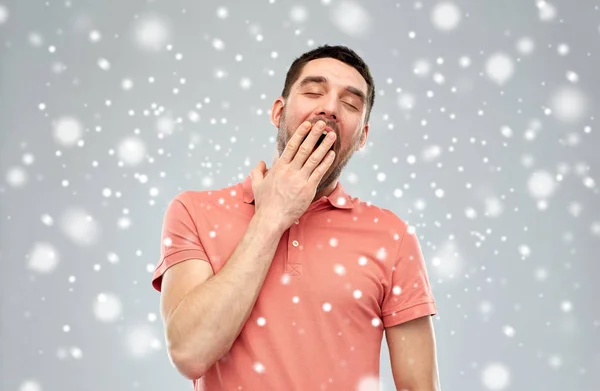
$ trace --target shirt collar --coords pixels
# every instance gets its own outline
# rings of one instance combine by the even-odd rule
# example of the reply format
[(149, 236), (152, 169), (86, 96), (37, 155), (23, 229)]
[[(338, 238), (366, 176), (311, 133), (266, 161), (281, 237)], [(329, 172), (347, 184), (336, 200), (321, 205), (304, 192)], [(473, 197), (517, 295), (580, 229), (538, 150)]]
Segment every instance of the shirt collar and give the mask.
[[(339, 179), (335, 188), (332, 193), (328, 196), (323, 196), (323, 198), (326, 198), (329, 203), (335, 207), (341, 209), (352, 209), (354, 206), (352, 198), (347, 194)], [(243, 198), (244, 202), (249, 204), (254, 201), (254, 197), (252, 187), (252, 182), (249, 174), (242, 182), (243, 192)]]

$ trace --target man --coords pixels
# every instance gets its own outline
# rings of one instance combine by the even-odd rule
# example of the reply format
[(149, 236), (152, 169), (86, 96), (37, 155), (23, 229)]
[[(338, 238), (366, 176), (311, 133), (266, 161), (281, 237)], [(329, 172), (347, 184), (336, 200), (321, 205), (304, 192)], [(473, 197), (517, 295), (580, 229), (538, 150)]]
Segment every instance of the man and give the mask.
[(161, 258), (153, 276), (153, 287), (161, 293), (161, 307), (169, 356), (176, 369), (194, 382), (195, 390), (294, 391), (371, 389), (377, 383), (382, 335), (385, 328), (396, 389), (414, 391), (439, 391), (434, 335), (431, 319), (436, 309), (420, 247), (412, 228), (391, 212), (350, 197), (337, 179), (354, 152), (365, 145), (369, 129), (368, 120), (374, 101), (374, 83), (368, 67), (355, 52), (345, 47), (325, 45), (306, 53), (294, 61), (287, 74), (283, 94), (273, 102), (270, 121), (278, 128), (276, 158), (268, 171), (262, 160), (242, 183), (216, 191), (184, 191), (169, 203), (163, 224)]

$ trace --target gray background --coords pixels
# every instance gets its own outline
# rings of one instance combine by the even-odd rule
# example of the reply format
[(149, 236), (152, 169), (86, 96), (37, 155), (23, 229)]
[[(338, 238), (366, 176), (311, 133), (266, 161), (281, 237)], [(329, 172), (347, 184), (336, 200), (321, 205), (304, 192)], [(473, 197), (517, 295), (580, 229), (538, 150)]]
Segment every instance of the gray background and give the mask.
[[(599, 132), (597, 127), (600, 11), (596, 1), (453, 1), (458, 10), (431, 1), (296, 1), (210, 2), (190, 1), (0, 0), (0, 132), (1, 390), (190, 390), (192, 384), (176, 372), (167, 359), (159, 310), (159, 296), (149, 283), (159, 256), (161, 223), (166, 205), (180, 190), (222, 188), (242, 180), (261, 158), (271, 165), (276, 133), (267, 113), (283, 86), (285, 73), (295, 57), (321, 44), (347, 44), (368, 62), (376, 82), (376, 100), (367, 147), (356, 153), (340, 179), (351, 195), (391, 210), (417, 228), (440, 315), (434, 317), (441, 383), (444, 390), (600, 390), (599, 286), (600, 212), (598, 197)], [(385, 338), (381, 355), (382, 390), (394, 389)]]

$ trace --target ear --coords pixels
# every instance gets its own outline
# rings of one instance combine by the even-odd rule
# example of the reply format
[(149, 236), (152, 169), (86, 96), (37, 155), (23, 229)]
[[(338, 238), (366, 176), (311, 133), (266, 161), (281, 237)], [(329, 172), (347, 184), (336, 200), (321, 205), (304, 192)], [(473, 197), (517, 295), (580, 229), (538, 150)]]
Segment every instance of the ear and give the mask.
[(361, 136), (360, 143), (360, 148), (358, 149), (362, 149), (366, 143), (368, 135), (369, 129), (369, 124), (366, 124), (363, 129)]
[(283, 111), (285, 104), (284, 98), (280, 95), (274, 102), (271, 109), (270, 118), (271, 123), (277, 128), (279, 128), (279, 124), (281, 115)]

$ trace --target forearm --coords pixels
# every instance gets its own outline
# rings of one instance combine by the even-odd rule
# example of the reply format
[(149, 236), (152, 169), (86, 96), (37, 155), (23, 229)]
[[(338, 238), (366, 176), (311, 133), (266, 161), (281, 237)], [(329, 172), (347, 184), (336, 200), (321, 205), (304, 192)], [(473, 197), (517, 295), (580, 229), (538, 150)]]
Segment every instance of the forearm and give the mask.
[(245, 234), (223, 268), (211, 278), (191, 291), (173, 312), (167, 323), (167, 339), (173, 356), (186, 362), (188, 367), (198, 368), (193, 371), (201, 374), (228, 352), (251, 313), (272, 261), (283, 231), (269, 226), (270, 222), (255, 215), (250, 222)]

